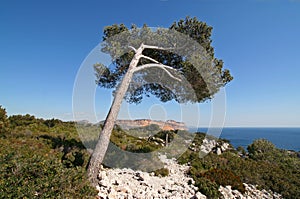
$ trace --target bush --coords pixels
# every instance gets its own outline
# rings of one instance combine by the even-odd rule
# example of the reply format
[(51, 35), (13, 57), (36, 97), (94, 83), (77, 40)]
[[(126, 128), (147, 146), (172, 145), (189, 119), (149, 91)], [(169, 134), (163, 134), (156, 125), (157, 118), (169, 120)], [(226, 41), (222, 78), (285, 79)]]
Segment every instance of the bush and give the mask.
[(243, 148), (245, 147), (239, 146), (238, 145), (237, 149), (236, 149), (239, 154), (245, 156), (247, 153), (245, 149)]
[(245, 192), (245, 188), (239, 176), (235, 175), (232, 171), (228, 170), (218, 169), (211, 169), (208, 171), (203, 173), (202, 176), (208, 179), (213, 182), (215, 182), (219, 185), (225, 186), (229, 185), (233, 187), (232, 188), (237, 190), (243, 193)]
[(291, 153), (284, 150), (279, 150), (270, 142), (266, 140), (256, 140), (248, 148), (250, 157), (242, 158), (234, 152), (229, 151), (218, 155), (211, 153), (203, 158), (199, 158), (199, 154), (190, 150), (184, 153), (179, 159), (179, 163), (188, 163), (191, 165), (188, 175), (194, 179), (196, 183), (196, 185), (202, 193), (212, 198), (217, 198), (218, 186), (221, 185), (225, 186), (230, 184), (233, 188), (243, 192), (245, 188), (242, 186), (242, 182), (255, 185), (260, 189), (270, 190), (281, 194), (285, 198), (300, 198), (300, 160), (295, 153)]
[(97, 191), (92, 187), (87, 179), (85, 168), (88, 162), (89, 155), (78, 138), (73, 124), (66, 122), (56, 126), (52, 129), (46, 127), (42, 120), (29, 115), (23, 116), (13, 116), (9, 118), (13, 125), (11, 132), (0, 138), (0, 198), (95, 198)]
[(197, 186), (198, 187), (200, 192), (205, 195), (210, 199), (216, 199), (220, 198), (221, 194), (218, 189), (219, 189), (219, 185), (215, 182), (209, 180), (209, 179), (201, 177), (195, 179), (195, 186)]
[(158, 133), (154, 135), (154, 137), (159, 138), (163, 140), (168, 142), (168, 143), (172, 142), (172, 141), (174, 138), (176, 134), (176, 132), (174, 131), (162, 131), (158, 132)]
[(277, 154), (278, 150), (276, 148), (274, 144), (267, 140), (263, 139), (260, 139), (256, 140), (251, 144), (247, 147), (247, 149), (249, 153), (249, 157), (255, 160), (266, 160), (273, 156)]
[(0, 137), (1, 135), (3, 136), (7, 133), (9, 132), (9, 125), (10, 127), (9, 122), (7, 116), (6, 110), (0, 105)]
[(164, 177), (169, 175), (169, 169), (165, 168), (160, 168), (162, 169), (158, 169), (154, 171), (155, 176), (157, 176)]
[(67, 167), (62, 160), (62, 153), (53, 151), (46, 144), (39, 140), (38, 142), (32, 139), (24, 139), (6, 138), (6, 140), (1, 140), (1, 146), (0, 159), (5, 160), (0, 162), (0, 185), (1, 197), (6, 198), (56, 198), (88, 198), (96, 195), (95, 189), (91, 187), (85, 176), (85, 168), (80, 166)]

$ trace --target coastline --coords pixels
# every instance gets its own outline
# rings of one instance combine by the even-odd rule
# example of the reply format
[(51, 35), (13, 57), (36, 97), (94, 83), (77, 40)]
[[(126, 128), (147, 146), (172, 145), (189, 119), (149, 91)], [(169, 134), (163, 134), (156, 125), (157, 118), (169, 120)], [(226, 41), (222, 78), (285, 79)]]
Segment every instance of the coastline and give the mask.
[[(255, 140), (262, 138), (269, 140), (274, 143), (277, 148), (294, 151), (299, 152), (300, 150), (300, 127), (224, 127), (220, 136), (220, 138), (229, 140), (232, 145), (236, 148), (239, 146), (241, 146), (245, 148)], [(197, 128), (191, 127), (193, 128), (189, 128), (189, 132), (194, 132), (198, 131), (206, 133), (208, 128), (201, 127)]]

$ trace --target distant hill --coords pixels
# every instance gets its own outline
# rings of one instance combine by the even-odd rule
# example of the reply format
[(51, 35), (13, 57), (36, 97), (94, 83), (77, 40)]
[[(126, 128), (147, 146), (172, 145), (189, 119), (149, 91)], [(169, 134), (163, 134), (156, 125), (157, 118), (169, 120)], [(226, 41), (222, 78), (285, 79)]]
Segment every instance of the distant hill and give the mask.
[(133, 128), (144, 127), (151, 125), (158, 125), (160, 129), (165, 130), (189, 130), (183, 122), (178, 122), (173, 120), (161, 121), (146, 119), (139, 119), (137, 120), (117, 120), (116, 124), (120, 126), (121, 126), (122, 129), (128, 130)]

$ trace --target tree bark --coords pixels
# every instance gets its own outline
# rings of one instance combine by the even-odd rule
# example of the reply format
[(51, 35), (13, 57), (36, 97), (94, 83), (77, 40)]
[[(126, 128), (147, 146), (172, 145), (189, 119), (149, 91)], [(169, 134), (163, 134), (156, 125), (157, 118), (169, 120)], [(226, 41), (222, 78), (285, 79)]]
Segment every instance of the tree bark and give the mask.
[(91, 183), (95, 186), (97, 185), (97, 178), (100, 168), (100, 166), (103, 160), (107, 150), (110, 141), (110, 137), (116, 120), (121, 106), (122, 101), (127, 91), (134, 72), (133, 68), (134, 69), (137, 65), (142, 54), (143, 49), (143, 45), (137, 50), (130, 64), (127, 72), (124, 76), (118, 88), (117, 89), (116, 94), (108, 114), (104, 123), (104, 125), (99, 137), (98, 141), (89, 161), (89, 164), (87, 169), (88, 177)]
[(166, 131), (166, 135), (165, 146), (169, 145), (168, 144), (168, 133)]

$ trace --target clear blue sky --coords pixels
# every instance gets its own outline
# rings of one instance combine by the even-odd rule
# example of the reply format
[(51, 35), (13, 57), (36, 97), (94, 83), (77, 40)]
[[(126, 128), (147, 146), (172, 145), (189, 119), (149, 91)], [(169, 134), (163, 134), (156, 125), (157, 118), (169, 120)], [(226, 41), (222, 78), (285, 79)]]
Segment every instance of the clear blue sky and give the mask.
[[(188, 15), (206, 22), (213, 27), (213, 44), (217, 57), (224, 60), (226, 68), (230, 69), (235, 79), (226, 88), (227, 103), (226, 126), (300, 126), (300, 2), (295, 0), (174, 0), (166, 0), (96, 1), (60, 1), (56, 0), (48, 1), (20, 1), (1, 0), (0, 8), (0, 104), (6, 108), (9, 115), (16, 114), (32, 114), (38, 117), (50, 118), (54, 117), (66, 120), (71, 119), (73, 86), (77, 72), (82, 62), (91, 50), (101, 41), (102, 31), (104, 27), (115, 23), (136, 24), (140, 26), (145, 23), (153, 27), (168, 27), (171, 23)], [(209, 113), (207, 105), (203, 105), (203, 116)], [(157, 104), (152, 110), (152, 116), (159, 107)], [(101, 104), (97, 103), (97, 108), (101, 109)]]

